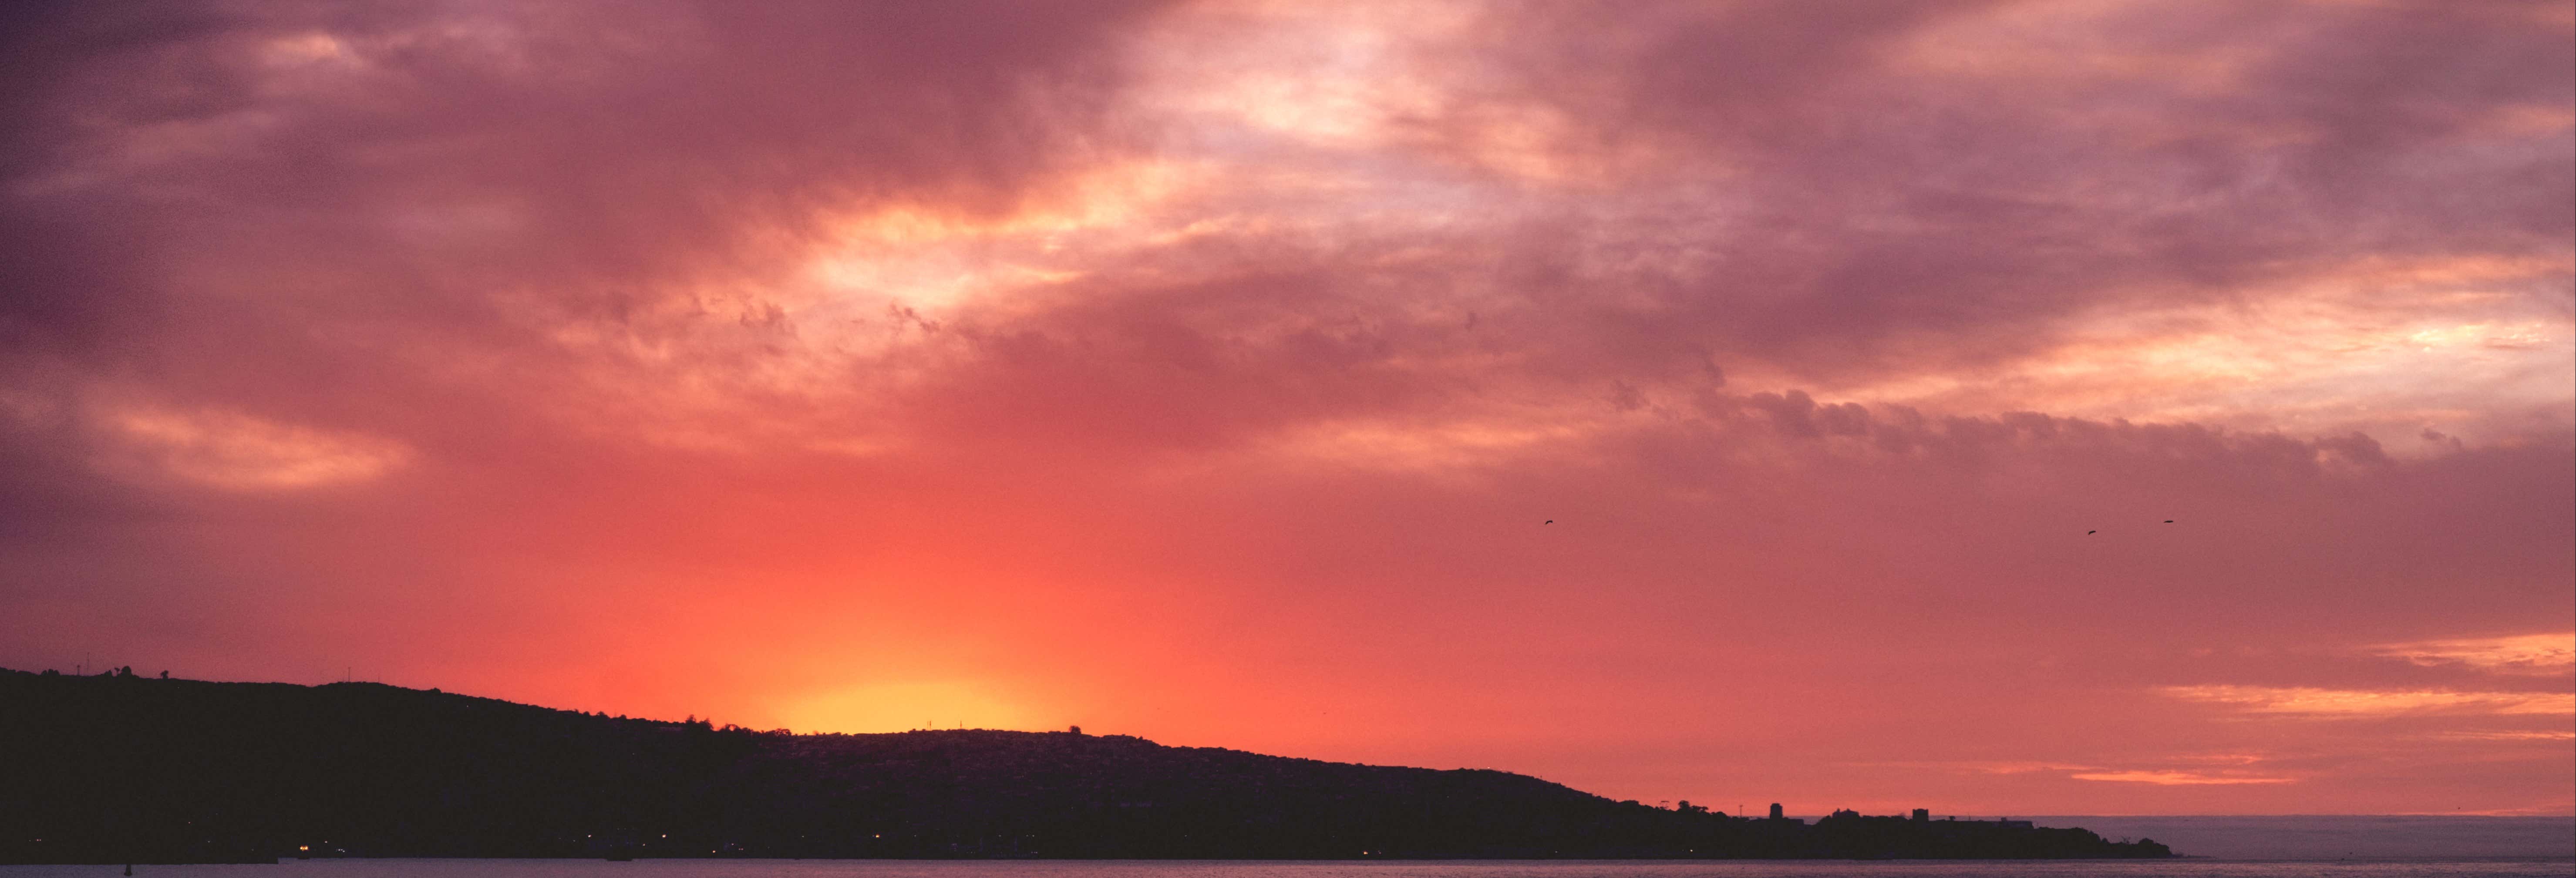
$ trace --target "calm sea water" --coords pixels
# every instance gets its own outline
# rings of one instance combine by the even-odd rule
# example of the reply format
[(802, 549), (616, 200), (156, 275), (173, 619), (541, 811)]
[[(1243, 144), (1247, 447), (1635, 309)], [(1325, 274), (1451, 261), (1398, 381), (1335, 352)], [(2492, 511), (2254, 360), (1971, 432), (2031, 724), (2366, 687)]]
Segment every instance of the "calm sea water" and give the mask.
[(2087, 828), (2113, 840), (2152, 838), (2185, 855), (2226, 859), (2313, 859), (2576, 858), (2576, 817), (2336, 816), (2041, 816), (2028, 818), (2042, 826)]
[[(1891, 878), (2159, 878), (2534, 878), (2576, 878), (2576, 817), (2039, 817), (2029, 818), (2044, 826), (2082, 826), (2113, 838), (2152, 837), (2196, 858), (2171, 861), (1956, 862), (1743, 861), (1717, 862), (1559, 861), (1393, 862), (647, 860), (629, 863), (582, 860), (289, 860), (276, 865), (137, 866), (134, 874), (156, 878), (761, 878), (1302, 878), (1829, 878), (1834, 875)], [(0, 878), (91, 878), (121, 874), (116, 866), (0, 866)]]
[[(387, 860), (289, 861), (277, 865), (137, 866), (135, 875), (168, 878), (659, 878), (1135, 878), (1828, 878), (1833, 875), (1866, 878), (2155, 878), (2530, 878), (2576, 876), (2576, 861), (2402, 861), (1932, 862), (1726, 862), (1706, 863), (1566, 861), (1395, 862), (983, 861), (642, 861), (631, 863), (558, 860)], [(0, 867), (0, 876), (107, 876), (121, 874), (117, 866)]]

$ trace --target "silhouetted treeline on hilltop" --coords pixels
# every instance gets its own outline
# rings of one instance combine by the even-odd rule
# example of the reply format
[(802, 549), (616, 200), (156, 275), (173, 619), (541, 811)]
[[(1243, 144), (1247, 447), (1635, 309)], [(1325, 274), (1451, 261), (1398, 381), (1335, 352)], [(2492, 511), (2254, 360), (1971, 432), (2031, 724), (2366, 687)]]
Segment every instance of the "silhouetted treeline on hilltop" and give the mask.
[(1389, 857), (2168, 857), (2163, 844), (2109, 842), (2085, 830), (1837, 814), (1811, 825), (1612, 801), (1534, 778), (1489, 770), (1444, 771), (1331, 763), (1207, 748), (1171, 748), (1128, 736), (982, 731), (809, 736), (594, 715), (366, 683), (307, 686), (0, 672), (0, 862), (251, 862), (283, 856), (572, 857), (576, 856), (1322, 858)]

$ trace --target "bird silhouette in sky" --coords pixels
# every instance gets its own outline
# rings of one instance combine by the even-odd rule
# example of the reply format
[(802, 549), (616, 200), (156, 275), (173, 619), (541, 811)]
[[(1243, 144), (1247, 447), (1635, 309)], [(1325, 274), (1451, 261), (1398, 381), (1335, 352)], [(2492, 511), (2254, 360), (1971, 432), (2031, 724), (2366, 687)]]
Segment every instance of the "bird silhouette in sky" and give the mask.
[(1547, 520), (1543, 521), (1543, 524), (1552, 524), (1554, 520), (1550, 519), (1552, 520)]
[(2093, 535), (2099, 531), (2093, 530), (2088, 530), (2087, 533), (2088, 536)]
[(2164, 520), (2163, 524), (2164, 523), (2175, 523), (2174, 520)]

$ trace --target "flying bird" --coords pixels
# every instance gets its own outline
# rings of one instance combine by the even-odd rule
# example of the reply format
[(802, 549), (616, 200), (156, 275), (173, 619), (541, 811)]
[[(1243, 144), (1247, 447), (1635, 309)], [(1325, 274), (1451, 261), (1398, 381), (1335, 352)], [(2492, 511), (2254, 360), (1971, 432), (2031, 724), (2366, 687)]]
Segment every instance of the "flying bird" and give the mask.
[(1549, 520), (1543, 521), (1543, 524), (1553, 524), (1553, 519)]
[(2088, 530), (2087, 533), (2088, 536), (2093, 535), (2099, 531), (2093, 530)]
[(2163, 524), (2164, 523), (2175, 523), (2174, 520), (2164, 520)]

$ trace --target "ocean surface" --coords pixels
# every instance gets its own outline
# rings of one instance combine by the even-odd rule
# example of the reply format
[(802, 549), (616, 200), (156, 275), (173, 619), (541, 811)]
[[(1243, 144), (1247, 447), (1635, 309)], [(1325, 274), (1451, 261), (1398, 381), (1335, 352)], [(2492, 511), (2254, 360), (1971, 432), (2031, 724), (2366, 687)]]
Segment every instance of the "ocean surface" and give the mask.
[(2012, 816), (2016, 819), (2030, 819), (2040, 826), (2086, 828), (2112, 840), (2149, 838), (2167, 845), (2181, 855), (2227, 859), (2319, 859), (2557, 858), (2576, 859), (2576, 816), (2538, 817), (2371, 816)]
[[(381, 860), (287, 861), (274, 865), (136, 866), (133, 874), (161, 878), (595, 878), (1075, 878), (1561, 878), (1825, 878), (1843, 876), (1890, 878), (2153, 878), (2527, 878), (2576, 876), (2576, 860), (2203, 861), (2117, 862), (1894, 861), (1890, 862), (1812, 861), (1694, 862), (1582, 861), (1311, 862), (1243, 861), (827, 861), (715, 860), (611, 862), (582, 860)], [(0, 866), (0, 876), (109, 876), (122, 874), (119, 866)]]
[[(1832, 876), (1882, 876), (1886, 878), (2152, 878), (2160, 875), (2181, 878), (2576, 878), (2576, 817), (2416, 817), (2402, 816), (2238, 817), (2013, 816), (2047, 826), (2082, 826), (2111, 838), (2154, 838), (2191, 858), (2165, 861), (1491, 861), (1285, 862), (1271, 861), (907, 861), (649, 860), (627, 863), (581, 860), (288, 860), (276, 865), (136, 866), (135, 875), (162, 878), (765, 878), (1378, 878), (1828, 878)], [(120, 875), (118, 866), (0, 866), (0, 878), (63, 878)]]

